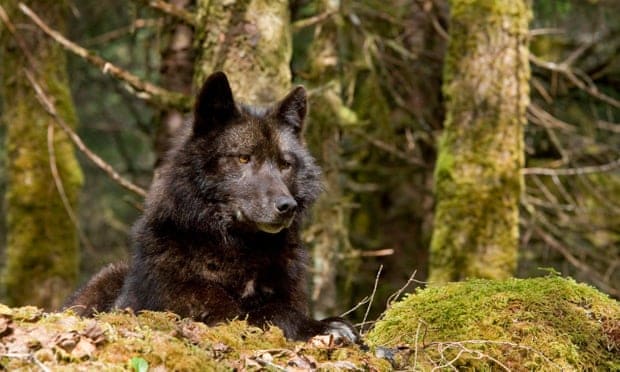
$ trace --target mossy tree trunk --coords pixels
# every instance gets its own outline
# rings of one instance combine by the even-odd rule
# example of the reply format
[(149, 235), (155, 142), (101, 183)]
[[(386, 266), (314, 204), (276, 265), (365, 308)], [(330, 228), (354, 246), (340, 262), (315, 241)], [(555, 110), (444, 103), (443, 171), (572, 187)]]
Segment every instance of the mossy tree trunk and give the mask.
[(265, 104), (284, 97), (291, 85), (290, 59), (292, 52), (289, 5), (287, 0), (197, 0), (198, 25), (194, 35), (199, 52), (196, 60), (194, 84), (199, 87), (210, 73), (220, 70), (226, 72), (236, 98), (243, 102), (251, 104)]
[[(338, 35), (340, 26), (343, 22), (340, 18), (340, 1), (324, 0), (316, 0), (316, 14), (334, 13), (332, 17), (314, 28), (312, 42), (308, 52), (308, 74), (304, 77), (310, 87), (320, 89), (321, 93), (311, 98), (310, 105), (310, 116), (305, 135), (312, 152), (318, 159), (323, 170), (325, 191), (314, 206), (312, 213), (312, 223), (304, 233), (304, 239), (312, 248), (313, 255), (312, 288), (311, 298), (314, 312), (317, 317), (331, 316), (341, 309), (338, 298), (349, 298), (341, 292), (348, 290), (350, 270), (344, 270), (341, 264), (344, 256), (351, 256), (351, 246), (348, 234), (349, 212), (346, 198), (343, 193), (342, 152), (341, 140), (342, 132), (339, 118), (346, 108), (341, 98), (342, 90), (339, 73)], [(354, 264), (353, 257), (345, 261), (349, 265)], [(337, 275), (343, 276), (345, 280), (337, 280)], [(345, 285), (338, 286), (339, 282)]]
[[(74, 286), (78, 271), (78, 241), (77, 228), (68, 216), (52, 176), (47, 143), (48, 127), (53, 124), (53, 119), (44, 111), (24, 73), (25, 56), (6, 29), (0, 29), (2, 33), (0, 41), (1, 51), (0, 66), (2, 73), (3, 122), (6, 127), (7, 184), (6, 201), (7, 225), (6, 259), (2, 274), (3, 301), (11, 305), (31, 304), (50, 309), (58, 308)], [(13, 23), (20, 26), (17, 30), (37, 64), (34, 72), (54, 101), (59, 115), (70, 125), (75, 125), (76, 118), (67, 80), (65, 55), (63, 49), (34, 26), (30, 27), (24, 16), (17, 9), (17, 2), (12, 0), (0, 0)], [(63, 132), (56, 130), (53, 143), (58, 171), (71, 208), (76, 209), (78, 192), (82, 183), (82, 174), (76, 159), (72, 145)], [(34, 11), (44, 16), (49, 23), (62, 30), (69, 5), (63, 1), (26, 1)]]
[(525, 112), (529, 99), (528, 81), (529, 77), (527, 38), (530, 9), (527, 0), (451, 0), (450, 37), (444, 73), (444, 93), (448, 107), (444, 132), (440, 141), (435, 176), (437, 205), (431, 248), (430, 281), (437, 282), (460, 280), (467, 277), (502, 278), (511, 276), (516, 268), (518, 240), (518, 206), (523, 183), (520, 171), (523, 165), (523, 129), (526, 121)]

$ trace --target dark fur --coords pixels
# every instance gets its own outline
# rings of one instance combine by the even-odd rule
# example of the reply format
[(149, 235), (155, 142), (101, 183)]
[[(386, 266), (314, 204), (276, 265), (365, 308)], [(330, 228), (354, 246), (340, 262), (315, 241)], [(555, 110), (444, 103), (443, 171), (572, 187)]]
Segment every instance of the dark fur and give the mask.
[(306, 255), (299, 237), (302, 215), (320, 192), (319, 169), (299, 138), (306, 113), (306, 94), (302, 87), (296, 88), (281, 101), (266, 109), (242, 106), (235, 103), (227, 80), (223, 73), (215, 73), (207, 79), (197, 99), (193, 126), (170, 153), (148, 195), (144, 214), (133, 227), (135, 250), (131, 266), (112, 266), (105, 268), (71, 299), (68, 305), (85, 315), (114, 308), (130, 308), (134, 310), (166, 310), (213, 325), (228, 319), (247, 318), (253, 324), (262, 326), (270, 322), (280, 327), (288, 338), (305, 339), (318, 334), (330, 333), (356, 340), (356, 332), (339, 317), (319, 322), (306, 316)]

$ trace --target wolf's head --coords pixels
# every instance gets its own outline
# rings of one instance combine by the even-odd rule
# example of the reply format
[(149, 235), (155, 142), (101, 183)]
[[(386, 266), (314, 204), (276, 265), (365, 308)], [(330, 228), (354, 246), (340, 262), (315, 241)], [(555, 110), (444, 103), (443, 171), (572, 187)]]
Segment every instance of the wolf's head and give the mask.
[(277, 233), (288, 227), (294, 220), (317, 196), (320, 189), (319, 169), (303, 144), (301, 137), (307, 106), (306, 92), (303, 87), (294, 88), (286, 97), (268, 107), (260, 108), (240, 105), (235, 102), (225, 73), (216, 72), (207, 79), (196, 99), (193, 127), (170, 157), (162, 173), (162, 179), (151, 193), (158, 201), (182, 226), (201, 230), (200, 224), (219, 224), (221, 228), (232, 225), (272, 233)]

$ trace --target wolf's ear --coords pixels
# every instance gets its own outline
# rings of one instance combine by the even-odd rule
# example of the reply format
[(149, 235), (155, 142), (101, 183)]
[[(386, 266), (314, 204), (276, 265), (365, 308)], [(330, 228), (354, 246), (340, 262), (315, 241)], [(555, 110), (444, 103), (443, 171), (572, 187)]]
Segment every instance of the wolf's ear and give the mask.
[(194, 126), (193, 130), (195, 135), (203, 134), (214, 128), (225, 124), (239, 114), (235, 104), (232, 92), (226, 75), (222, 72), (218, 71), (209, 76), (203, 85), (196, 99), (194, 113)]
[(300, 134), (303, 127), (304, 120), (307, 112), (307, 96), (305, 88), (302, 86), (297, 86), (283, 99), (278, 103), (276, 111), (277, 117), (287, 125), (291, 126), (294, 130), (296, 134)]

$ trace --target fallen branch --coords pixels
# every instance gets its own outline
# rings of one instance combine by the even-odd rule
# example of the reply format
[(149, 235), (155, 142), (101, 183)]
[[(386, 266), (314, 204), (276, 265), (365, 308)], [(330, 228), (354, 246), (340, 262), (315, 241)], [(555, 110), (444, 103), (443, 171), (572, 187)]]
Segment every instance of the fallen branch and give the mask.
[(137, 76), (107, 61), (100, 57), (94, 52), (86, 49), (67, 39), (61, 34), (44, 23), (29, 7), (22, 3), (19, 3), (18, 7), (28, 17), (43, 31), (67, 50), (76, 55), (81, 57), (90, 63), (102, 69), (104, 74), (108, 73), (112, 76), (127, 83), (130, 91), (136, 96), (158, 107), (173, 108), (183, 111), (189, 111), (191, 108), (191, 98), (181, 93), (172, 92), (141, 79)]
[(534, 175), (557, 176), (569, 176), (591, 174), (608, 172), (620, 168), (620, 157), (612, 162), (600, 165), (592, 166), (587, 166), (575, 168), (563, 168), (557, 169), (532, 167), (534, 168), (526, 168), (522, 169), (522, 175)]
[(191, 26), (195, 27), (198, 23), (197, 18), (195, 14), (182, 8), (168, 3), (162, 0), (138, 0), (138, 1), (147, 5), (167, 15), (169, 15)]

